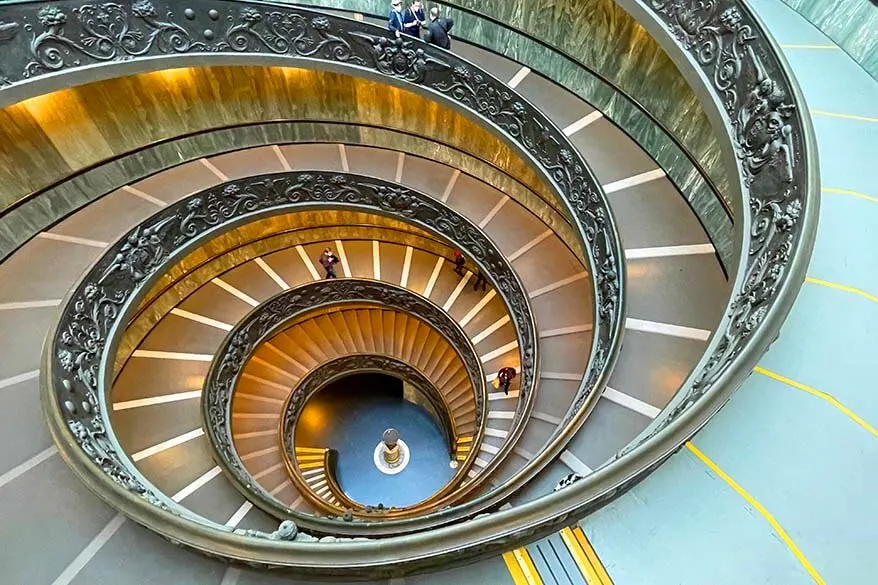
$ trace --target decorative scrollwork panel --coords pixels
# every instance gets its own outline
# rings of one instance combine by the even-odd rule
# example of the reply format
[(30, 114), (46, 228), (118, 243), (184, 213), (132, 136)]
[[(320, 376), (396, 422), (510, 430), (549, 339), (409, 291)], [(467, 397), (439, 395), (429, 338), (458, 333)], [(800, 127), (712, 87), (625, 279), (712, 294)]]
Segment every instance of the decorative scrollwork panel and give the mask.
[(747, 8), (731, 0), (713, 0), (706, 2), (651, 0), (646, 4), (664, 24), (693, 62), (710, 81), (712, 89), (728, 120), (730, 138), (738, 159), (749, 212), (749, 232), (745, 234), (740, 287), (733, 292), (724, 327), (719, 331), (700, 370), (693, 373), (672, 408), (646, 438), (653, 437), (688, 410), (715, 385), (747, 347), (755, 343), (765, 348), (772, 339), (758, 333), (769, 312), (783, 296), (795, 291), (803, 275), (790, 274), (793, 258), (798, 254), (806, 256), (811, 252), (804, 219), (808, 213), (816, 217), (816, 191), (811, 181), (815, 168), (809, 168), (808, 145), (809, 130), (799, 105), (794, 102), (798, 94), (794, 83), (776, 54), (771, 43)]
[[(172, 508), (171, 502), (151, 489), (123, 458), (106, 427), (103, 415), (108, 384), (103, 364), (112, 362), (111, 351), (132, 303), (175, 258), (205, 238), (248, 219), (306, 208), (338, 206), (396, 216), (437, 234), (464, 250), (491, 280), (507, 307), (519, 341), (522, 380), (521, 405), (514, 419), (520, 424), (527, 418), (533, 399), (537, 361), (535, 323), (522, 286), (508, 261), (479, 228), (443, 204), (426, 195), (377, 179), (330, 172), (302, 172), (258, 176), (225, 183), (191, 196), (165, 208), (111, 247), (77, 287), (62, 314), (52, 345), (51, 374), (56, 392), (55, 398), (77, 443), (85, 455), (117, 483), (153, 503)], [(245, 337), (237, 336), (226, 350), (222, 367), (231, 370), (246, 353)], [(282, 315), (294, 305), (273, 302), (264, 314)], [(341, 281), (337, 289), (324, 285), (328, 290), (345, 290), (351, 296), (351, 282)], [(477, 409), (484, 414), (485, 400), (483, 391), (477, 396)], [(415, 304), (404, 295), (398, 295), (401, 308)], [(473, 372), (482, 368), (475, 358), (468, 364)], [(224, 424), (218, 413), (210, 426)], [(223, 450), (223, 456), (233, 459), (230, 451)], [(317, 305), (321, 298), (315, 297), (308, 302)], [(465, 337), (457, 342), (469, 344)]]
[[(17, 4), (5, 9), (3, 17), (15, 32), (0, 42), (1, 67), (8, 83), (0, 92), (22, 89), (17, 95), (25, 95), (27, 85), (49, 75), (56, 77), (76, 71), (150, 58), (154, 68), (158, 57), (197, 56), (192, 62), (209, 63), (209, 55), (287, 57), (294, 65), (344, 68), (356, 75), (367, 71), (390, 82), (424, 91), (488, 123), (531, 160), (555, 189), (586, 246), (590, 268), (596, 279), (593, 354), (571, 409), (564, 418), (565, 425), (582, 424), (585, 402), (607, 383), (607, 370), (618, 355), (624, 309), (623, 280), (625, 275), (620, 240), (606, 199), (588, 166), (565, 134), (542, 113), (505, 83), (452, 53), (409, 37), (391, 38), (380, 27), (299, 7), (228, 0), (122, 0), (115, 2), (84, 2), (80, 0), (60, 0), (56, 2)], [(559, 452), (563, 445), (552, 447)]]

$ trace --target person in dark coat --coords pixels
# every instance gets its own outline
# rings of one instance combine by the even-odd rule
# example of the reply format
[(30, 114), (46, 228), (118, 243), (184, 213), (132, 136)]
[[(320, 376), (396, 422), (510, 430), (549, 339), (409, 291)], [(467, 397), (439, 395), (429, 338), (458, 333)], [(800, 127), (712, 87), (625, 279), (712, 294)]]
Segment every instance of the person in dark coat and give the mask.
[(504, 367), (499, 370), (498, 375), (498, 379), (500, 383), (500, 387), (503, 391), (505, 395), (508, 395), (511, 382), (517, 375), (515, 368), (511, 367)]
[(455, 249), (454, 256), (455, 271), (459, 276), (465, 276), (463, 271), (465, 264), (466, 260), (461, 251)]
[(453, 19), (441, 17), (439, 8), (434, 6), (430, 10), (430, 21), (427, 25), (427, 32), (425, 40), (429, 43), (450, 51), (451, 45), (449, 34), (454, 24)]
[(479, 291), (480, 287), (482, 291), (487, 291), (487, 280), (480, 268), (476, 272), (476, 276), (477, 276), (474, 288), (475, 291)]
[(334, 267), (339, 261), (330, 248), (326, 248), (321, 255), (318, 261), (322, 265), (326, 272), (325, 279), (337, 278)]
[(403, 32), (407, 35), (421, 39), (421, 28), (426, 26), (426, 17), (420, 0), (414, 0), (411, 5), (403, 14)]
[(402, 0), (392, 0), (391, 5), (391, 10), (388, 19), (388, 30), (394, 33), (397, 38), (404, 32), (404, 17), (402, 11)]

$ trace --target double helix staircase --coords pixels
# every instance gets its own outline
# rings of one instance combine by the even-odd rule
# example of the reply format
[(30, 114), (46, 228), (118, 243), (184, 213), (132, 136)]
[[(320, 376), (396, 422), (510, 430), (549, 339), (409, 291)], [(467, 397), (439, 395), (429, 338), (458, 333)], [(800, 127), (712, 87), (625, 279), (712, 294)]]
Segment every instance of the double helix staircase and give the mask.
[[(532, 313), (537, 355), (533, 392), (518, 387), (518, 378), (507, 394), (490, 387), (500, 367), (524, 368), (515, 312), (491, 276), (484, 290), (473, 287), (479, 269), (472, 260), (460, 274), (451, 260), (455, 245), (436, 234), (393, 226), (358, 212), (288, 214), (286, 231), (215, 245), (195, 268), (182, 260), (124, 326), (125, 342), (109, 375), (113, 382), (106, 397), (114, 437), (148, 484), (201, 522), (270, 542), (284, 539), (279, 520), (246, 497), (227, 474), (203, 427), (202, 404), (209, 372), (237, 324), (280, 294), (324, 279), (317, 257), (328, 246), (340, 257), (338, 280), (370, 280), (401, 288), (436, 305), (465, 333), (485, 374), (486, 418), (478, 427), (477, 392), (456, 348), (428, 322), (391, 307), (341, 305), (289, 323), (250, 355), (231, 397), (230, 424), (234, 447), (252, 480), (293, 513), (322, 517), (354, 506), (333, 477), (336, 453), (324, 445), (302, 445), (285, 454), (278, 430), (290, 392), (311, 373), (344, 356), (378, 354), (409, 364), (429, 381), (444, 401), (454, 431), (449, 456), (468, 467), (459, 487), (469, 497), (488, 497), (523, 473), (570, 423), (593, 349), (594, 282), (599, 276), (569, 239), (569, 219), (535, 192), (527, 203), (467, 172), (402, 150), (326, 140), (243, 148), (168, 167), (101, 197), (35, 237), (0, 264), (0, 300), (13, 307), (0, 311), (0, 329), (16, 336), (0, 366), (4, 386), (36, 386), (39, 363), (39, 348), (65, 295), (113, 242), (145, 224), (156, 212), (194, 194), (263, 175), (304, 172), (362, 176), (417, 190), (480, 229), (514, 270)], [(695, 211), (661, 168), (630, 138), (584, 101), (517, 63), (461, 43), (454, 49), (507, 83), (547, 115), (585, 157), (607, 196), (625, 252), (625, 334), (608, 383), (558, 457), (539, 469), (491, 512), (517, 507), (550, 494), (571, 474), (584, 478), (619, 456), (672, 401), (701, 358), (721, 320), (731, 288), (726, 273)], [(457, 573), (429, 577), (442, 580), (465, 574), (489, 582), (537, 583), (547, 573), (558, 582), (607, 583), (603, 568), (586, 575), (575, 571), (597, 561), (580, 528), (564, 529), (526, 551), (488, 558)], [(40, 514), (105, 522), (106, 541), (93, 541), (85, 524), (62, 545), (74, 549), (86, 541), (96, 554), (125, 522), (81, 491), (48, 446), (26, 479), (37, 482), (50, 473), (86, 505), (75, 511), (49, 506)], [(133, 546), (181, 560), (169, 561), (193, 582), (268, 583), (273, 577), (231, 569), (205, 559), (182, 569), (188, 557), (134, 530), (125, 533)], [(43, 427), (21, 440), (49, 445)], [(8, 571), (15, 577), (33, 569), (17, 560)], [(32, 572), (36, 582), (56, 569), (51, 563)], [(83, 566), (67, 570), (71, 583)], [(51, 536), (44, 547), (63, 547)]]

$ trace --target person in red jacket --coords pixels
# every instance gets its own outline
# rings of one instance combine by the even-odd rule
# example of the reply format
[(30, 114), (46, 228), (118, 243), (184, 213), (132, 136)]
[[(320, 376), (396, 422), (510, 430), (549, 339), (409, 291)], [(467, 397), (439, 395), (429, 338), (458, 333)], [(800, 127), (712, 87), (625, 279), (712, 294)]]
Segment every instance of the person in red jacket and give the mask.
[(500, 369), (498, 373), (498, 379), (500, 383), (500, 387), (503, 391), (505, 395), (508, 395), (510, 386), (512, 380), (516, 377), (517, 373), (515, 368), (506, 366)]
[(463, 276), (464, 274), (463, 269), (466, 261), (461, 251), (459, 250), (455, 250), (454, 255), (454, 260), (455, 268), (454, 270), (458, 275)]

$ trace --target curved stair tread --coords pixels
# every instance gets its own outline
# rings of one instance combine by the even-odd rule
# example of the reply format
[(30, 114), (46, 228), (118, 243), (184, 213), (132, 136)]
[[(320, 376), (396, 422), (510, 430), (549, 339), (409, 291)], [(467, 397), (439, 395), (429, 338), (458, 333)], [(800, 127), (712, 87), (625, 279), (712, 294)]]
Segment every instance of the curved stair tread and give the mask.
[[(162, 347), (166, 342), (173, 341), (173, 349), (182, 354), (193, 353), (189, 341), (195, 339), (199, 350), (204, 350), (206, 342), (214, 349), (225, 335), (212, 335), (209, 343), (206, 336), (200, 331), (204, 328), (214, 329), (223, 334), (224, 330), (214, 324), (207, 324), (198, 320), (193, 320), (194, 311), (187, 311), (186, 316), (182, 317), (178, 314), (170, 314), (153, 330), (159, 341), (152, 338), (153, 333), (145, 339), (142, 348)], [(251, 306), (213, 283), (207, 283), (188, 298), (190, 309), (199, 309), (206, 313), (211, 300), (217, 297), (226, 301), (223, 306), (232, 308), (237, 316)], [(275, 353), (262, 356), (263, 362), (253, 369), (249, 373), (278, 386), (292, 382), (293, 378), (289, 370), (289, 364), (283, 363)], [(308, 362), (304, 355), (309, 353), (323, 361), (329, 356), (320, 348), (331, 342), (324, 338), (319, 342), (313, 341), (321, 335), (319, 329), (311, 327), (308, 335), (298, 340), (296, 356), (301, 362)], [(238, 415), (261, 417), (268, 414), (266, 401), (252, 398), (241, 398)], [(198, 335), (181, 335), (178, 327), (191, 327)], [(453, 381), (454, 372), (449, 370), (442, 382)], [(226, 316), (214, 313), (215, 317), (206, 317), (219, 323)], [(247, 390), (254, 385), (253, 381), (245, 379), (241, 383)], [(270, 423), (275, 419), (261, 418), (257, 419), (247, 418), (246, 421), (257, 420)], [(361, 319), (352, 326), (363, 326), (369, 322)], [(407, 343), (407, 350), (411, 352), (414, 346), (413, 339)], [(236, 280), (230, 277), (234, 270), (222, 276), (231, 281)], [(208, 301), (197, 299), (203, 290)], [(137, 363), (139, 357), (136, 353), (131, 363)], [(261, 469), (252, 468), (251, 471), (258, 473)], [(375, 346), (367, 346), (366, 350), (373, 350)], [(447, 368), (447, 363), (439, 363), (443, 368)], [(125, 379), (125, 369), (119, 379)], [(260, 456), (258, 461), (264, 461), (264, 456)], [(288, 348), (279, 348), (281, 352), (285, 349), (289, 352)]]
[[(31, 514), (16, 522), (13, 510), (17, 507), (23, 510), (27, 507), (23, 501), (4, 499), (5, 506), (1, 517), (17, 525), (34, 522), (47, 525), (71, 518), (69, 525), (76, 525), (83, 529), (74, 534), (53, 532), (41, 536), (41, 542), (22, 540), (22, 546), (48, 548), (62, 551), (51, 560), (36, 567), (30, 567), (26, 575), (27, 580), (51, 580), (62, 570), (65, 562), (82, 549), (95, 534), (112, 519), (113, 513), (91, 496), (74, 480), (59, 459), (55, 458), (36, 467), (24, 481), (17, 480), (16, 495), (27, 494), (27, 499), (44, 502), (43, 513), (46, 522), (42, 523)], [(100, 251), (98, 247), (37, 238), (26, 245), (0, 267), (0, 303), (7, 294), (9, 302), (31, 299), (60, 298), (82, 270)], [(134, 555), (141, 558), (160, 555), (166, 568), (171, 567), (175, 579), (186, 580), (187, 574), (195, 582), (210, 575), (210, 582), (218, 582), (225, 569), (222, 565), (184, 553), (162, 541), (145, 535), (127, 522), (115, 536), (113, 542), (106, 546), (81, 574), (82, 582), (95, 582), (102, 569), (115, 563), (118, 550), (113, 546), (118, 542), (130, 542), (132, 547), (152, 554)], [(138, 183), (151, 196), (171, 202), (189, 193), (175, 190), (176, 185), (185, 183), (192, 192), (213, 184), (217, 179), (202, 163), (195, 161)], [(0, 367), (0, 379), (19, 372), (4, 369), (8, 363), (16, 367), (29, 366), (27, 356), (38, 355), (38, 343), (30, 343), (24, 322), (0, 313), (0, 331), (16, 331), (16, 344), (24, 348), (19, 357), (14, 348), (4, 354), (4, 360)], [(706, 243), (698, 238), (669, 239), (668, 234), (636, 240), (633, 235), (640, 221), (627, 221), (620, 205), (614, 205), (623, 238), (635, 248)], [(290, 146), (280, 147), (294, 168), (310, 168), (316, 163), (341, 166), (333, 161), (338, 151), (328, 144), (309, 148)], [(508, 573), (499, 556), (463, 569), (446, 572), (443, 576), (471, 579), (476, 575), (485, 576), (486, 582), (499, 583), (509, 581)], [(92, 223), (85, 211), (99, 211), (98, 207), (88, 206), (75, 215), (83, 226), (74, 228), (75, 221), (52, 229), (53, 233), (91, 239), (95, 242), (103, 241), (99, 236), (109, 234), (111, 229), (119, 229), (98, 213), (94, 216), (105, 222), (99, 230), (79, 232)], [(196, 503), (196, 498), (205, 497), (205, 509), (221, 508), (228, 513), (230, 498), (222, 504), (216, 502), (210, 503), (206, 495), (219, 486), (231, 489), (226, 483), (211, 480), (190, 497), (186, 505), (197, 510), (202, 502)], [(608, 168), (603, 168), (599, 152), (592, 156), (599, 177), (605, 182), (629, 177), (634, 168), (614, 173), (609, 164), (618, 164), (618, 158), (606, 156)], [(562, 463), (554, 462), (540, 480), (527, 487), (541, 495), (551, 489), (549, 478), (568, 473)], [(234, 165), (239, 161), (242, 174), (254, 171), (253, 161), (236, 160), (233, 156), (221, 162), (221, 156), (211, 159), (213, 164), (230, 176), (235, 176)], [(637, 369), (634, 358), (629, 361), (620, 359), (620, 364), (611, 380), (611, 386), (620, 378), (618, 384), (630, 391), (636, 384), (624, 372)], [(33, 324), (34, 337), (44, 335), (50, 316), (41, 323), (38, 314), (50, 314), (51, 310), (27, 309), (28, 324)], [(573, 136), (577, 139), (588, 136), (593, 144), (600, 144), (600, 136), (609, 136), (615, 128), (610, 125), (608, 131), (599, 121), (589, 125), (590, 132), (587, 136), (582, 131)], [(665, 178), (620, 191), (616, 194), (616, 202), (636, 192), (660, 185), (667, 191), (669, 183)], [(247, 514), (247, 520), (255, 527), (270, 531), (274, 528), (274, 524), (253, 510)], [(263, 583), (273, 578), (245, 571), (238, 582), (244, 584)], [(167, 360), (141, 360), (146, 368), (160, 363), (170, 365), (189, 364), (189, 362), (174, 362)], [(550, 106), (558, 100), (549, 97), (542, 105), (562, 124), (561, 114), (552, 111)], [(654, 334), (630, 330), (627, 334), (626, 347), (636, 336), (655, 337)], [(248, 289), (249, 279), (243, 278), (235, 286), (256, 298), (260, 296)], [(602, 399), (594, 415), (616, 405)], [(697, 354), (697, 343), (686, 339), (688, 355)], [(539, 76), (529, 75), (519, 87), (526, 92), (529, 84)], [(39, 496), (39, 486), (53, 486), (51, 495)], [(157, 570), (158, 564), (151, 563), (143, 567), (143, 575)], [(675, 375), (684, 368), (685, 355), (675, 367)], [(79, 506), (74, 510), (62, 503), (75, 499)], [(117, 192), (112, 196), (124, 201), (130, 194)], [(16, 277), (6, 278), (2, 276), (9, 266), (14, 268), (8, 272)], [(688, 228), (672, 232), (689, 234), (692, 230)], [(502, 425), (504, 421), (493, 420), (491, 426)], [(125, 399), (135, 399), (143, 397), (132, 394)], [(351, 157), (354, 165), (359, 164), (355, 155)], [(542, 95), (542, 89), (534, 92), (534, 96)], [(674, 385), (669, 383), (664, 385), (665, 391)], [(408, 162), (404, 177), (409, 176), (409, 169)], [(34, 271), (32, 266), (41, 266), (42, 270)], [(263, 283), (270, 287), (274, 282), (270, 280)], [(56, 486), (62, 486), (63, 493), (58, 493)], [(108, 208), (113, 200), (105, 198)], [(420, 582), (421, 578), (414, 577), (411, 582)], [(123, 213), (113, 216), (121, 220)], [(26, 274), (34, 278), (18, 278)], [(192, 187), (200, 182), (203, 187)], [(498, 335), (504, 328), (491, 335)], [(591, 112), (583, 108), (583, 114)], [(676, 352), (667, 352), (675, 357)], [(586, 425), (581, 434), (590, 426)]]
[[(243, 304), (239, 299), (235, 299), (232, 301), (227, 301), (234, 305), (239, 305), (239, 311), (241, 310), (240, 305)], [(245, 303), (245, 305), (243, 308), (245, 313), (247, 308)], [(368, 274), (367, 273), (367, 269), (364, 270), (364, 275)], [(529, 249), (528, 251), (521, 255), (523, 256), (528, 253), (529, 253)], [(209, 325), (207, 325), (207, 327), (212, 327)], [(200, 323), (199, 323), (199, 325), (204, 325)], [(216, 329), (216, 326), (212, 328)]]

